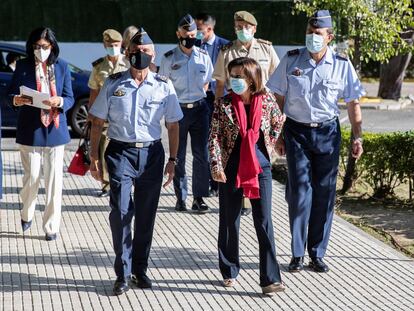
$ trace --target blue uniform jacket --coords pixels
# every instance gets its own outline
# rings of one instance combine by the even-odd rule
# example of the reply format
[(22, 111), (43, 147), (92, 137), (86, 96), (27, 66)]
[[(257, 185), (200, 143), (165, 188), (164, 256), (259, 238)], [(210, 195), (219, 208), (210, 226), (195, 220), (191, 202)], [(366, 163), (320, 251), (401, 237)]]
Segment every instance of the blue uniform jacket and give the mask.
[[(50, 147), (66, 144), (70, 141), (70, 137), (67, 124), (66, 112), (74, 105), (74, 99), (72, 89), (70, 69), (67, 63), (59, 58), (54, 65), (55, 73), (57, 96), (63, 97), (64, 103), (60, 110), (60, 117), (59, 128), (56, 128), (53, 122), (46, 128), (41, 122), (40, 117), (40, 109), (25, 105), (18, 108), (19, 112), (17, 125), (16, 142), (23, 145)], [(26, 58), (18, 61), (16, 67), (9, 90), (9, 94), (12, 99), (14, 95), (20, 95), (19, 87), (23, 85), (36, 90), (35, 64), (33, 59)]]
[(215, 39), (212, 45), (213, 46), (212, 53), (209, 52), (209, 55), (212, 61), (213, 67), (216, 62), (218, 55), (220, 51), (221, 47), (229, 43), (230, 41), (226, 39), (220, 37), (216, 35), (215, 34)]

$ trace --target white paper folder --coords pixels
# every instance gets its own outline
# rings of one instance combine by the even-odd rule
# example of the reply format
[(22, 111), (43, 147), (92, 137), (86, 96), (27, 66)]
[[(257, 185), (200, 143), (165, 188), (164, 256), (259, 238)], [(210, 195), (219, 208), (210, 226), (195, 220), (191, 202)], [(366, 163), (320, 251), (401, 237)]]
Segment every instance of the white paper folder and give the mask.
[(27, 105), (43, 109), (51, 110), (51, 107), (42, 103), (44, 100), (48, 100), (51, 96), (49, 94), (40, 92), (36, 90), (34, 90), (25, 86), (20, 86), (20, 95), (27, 96), (25, 97), (29, 97), (32, 99), (32, 103), (29, 104), (25, 104)]

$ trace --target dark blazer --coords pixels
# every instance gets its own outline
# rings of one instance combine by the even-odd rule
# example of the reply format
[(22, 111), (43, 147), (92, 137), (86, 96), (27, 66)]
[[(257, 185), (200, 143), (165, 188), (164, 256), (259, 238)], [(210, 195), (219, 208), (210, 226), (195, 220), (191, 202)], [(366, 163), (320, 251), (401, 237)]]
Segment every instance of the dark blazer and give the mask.
[(213, 43), (213, 47), (211, 55), (210, 53), (209, 53), (213, 66), (215, 65), (218, 55), (220, 51), (221, 47), (229, 43), (230, 41), (219, 36), (215, 35), (215, 39)]
[[(40, 117), (40, 109), (26, 105), (19, 107), (19, 112), (17, 126), (16, 142), (23, 145), (34, 146), (44, 146), (51, 147), (66, 144), (70, 141), (70, 137), (67, 123), (66, 112), (74, 105), (74, 99), (72, 89), (70, 69), (67, 63), (61, 59), (58, 58), (54, 66), (56, 83), (57, 96), (63, 97), (64, 101), (63, 107), (59, 109), (60, 115), (59, 128), (56, 128), (53, 122), (46, 128), (41, 122)], [(12, 99), (14, 95), (20, 95), (19, 87), (23, 85), (36, 90), (35, 64), (33, 59), (26, 58), (18, 61), (14, 72), (9, 90), (9, 95)]]

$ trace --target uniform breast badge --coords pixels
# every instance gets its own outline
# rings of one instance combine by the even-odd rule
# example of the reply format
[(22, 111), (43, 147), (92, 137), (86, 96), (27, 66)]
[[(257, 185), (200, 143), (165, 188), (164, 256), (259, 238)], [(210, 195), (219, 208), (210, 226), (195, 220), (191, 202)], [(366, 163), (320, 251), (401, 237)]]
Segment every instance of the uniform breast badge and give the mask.
[(119, 97), (124, 96), (126, 94), (126, 90), (124, 89), (118, 89), (114, 91), (113, 95)]
[(297, 67), (296, 66), (292, 73), (294, 76), (301, 76), (303, 74), (303, 70), (302, 70)]

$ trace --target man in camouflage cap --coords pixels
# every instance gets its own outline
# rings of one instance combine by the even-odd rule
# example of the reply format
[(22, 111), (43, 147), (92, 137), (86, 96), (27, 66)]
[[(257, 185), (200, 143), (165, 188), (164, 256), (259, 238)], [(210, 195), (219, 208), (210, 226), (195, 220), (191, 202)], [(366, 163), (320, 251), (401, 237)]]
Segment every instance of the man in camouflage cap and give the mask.
[[(93, 68), (88, 83), (90, 90), (89, 105), (89, 109), (91, 108), (103, 85), (108, 76), (115, 73), (126, 71), (129, 67), (129, 63), (125, 55), (121, 54), (122, 36), (119, 32), (113, 29), (108, 29), (103, 32), (103, 44), (106, 51), (107, 55), (98, 59), (92, 63)], [(105, 126), (101, 139), (100, 148), (101, 160), (104, 168), (103, 173), (102, 192), (98, 195), (107, 197), (109, 189), (109, 179), (104, 158), (104, 153), (108, 143), (106, 137), (106, 132), (107, 126)]]
[[(257, 61), (260, 65), (262, 73), (262, 80), (264, 85), (279, 63), (279, 59), (273, 47), (271, 42), (261, 39), (253, 38), (258, 24), (254, 16), (250, 13), (246, 11), (239, 11), (234, 14), (234, 27), (237, 39), (222, 47), (214, 67), (213, 79), (216, 79), (216, 100), (224, 95), (224, 88), (226, 84), (228, 89), (230, 89), (229, 80), (229, 74), (226, 66), (234, 59), (241, 57), (248, 57)], [(242, 208), (242, 214), (245, 215), (250, 214), (251, 209)]]

